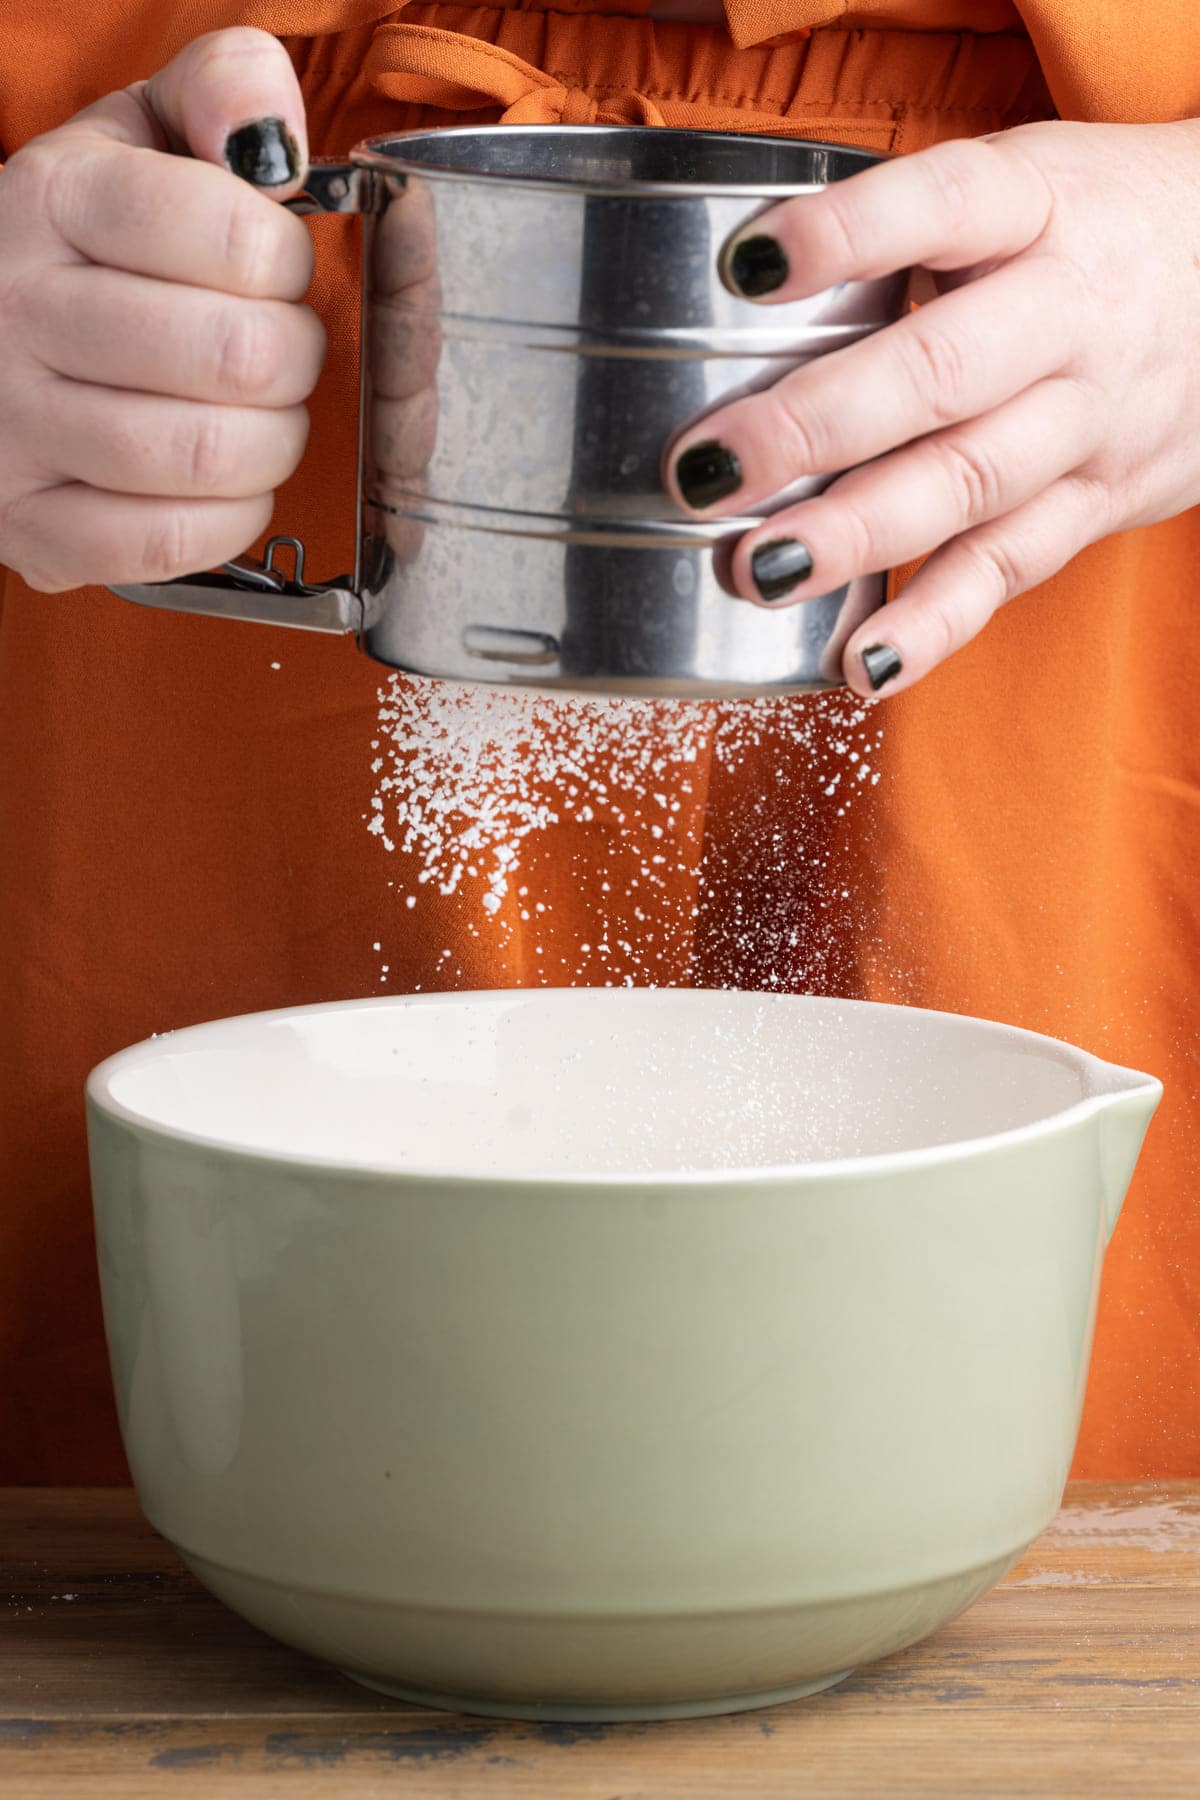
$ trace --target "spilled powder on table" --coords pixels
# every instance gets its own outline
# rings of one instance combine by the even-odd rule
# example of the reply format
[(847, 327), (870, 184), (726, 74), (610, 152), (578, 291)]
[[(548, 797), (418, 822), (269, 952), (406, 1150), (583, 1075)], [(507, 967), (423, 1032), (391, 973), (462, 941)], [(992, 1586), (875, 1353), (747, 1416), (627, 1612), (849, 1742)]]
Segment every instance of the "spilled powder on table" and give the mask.
[[(425, 681), (396, 674), (380, 689), (367, 828), (386, 852), (398, 852), (393, 888), (400, 918), (437, 897), (454, 903), (456, 929), (504, 948), (518, 929), (530, 932), (537, 974), (546, 985), (570, 985), (613, 968), (609, 987), (666, 981), (681, 937), (719, 887), (725, 947), (720, 972), (706, 971), (705, 985), (822, 985), (823, 967), (846, 936), (854, 900), (841, 857), (854, 808), (880, 777), (881, 714), (848, 690), (745, 701), (670, 701), (557, 695)], [(557, 852), (553, 833), (569, 825), (586, 827), (593, 938), (556, 955), (552, 893), (537, 878), (538, 853)], [(713, 845), (705, 829), (704, 786), (710, 749), (715, 769), (733, 773), (754, 755), (765, 780), (740, 801), (745, 815)], [(827, 920), (798, 947), (796, 895), (802, 895), (807, 917)], [(446, 946), (439, 987), (454, 983), (454, 951)], [(391, 968), (381, 961), (380, 985), (385, 988)], [(383, 932), (372, 947), (382, 957)]]
[(1195, 1507), (1165, 1500), (1126, 1505), (1100, 1505), (1065, 1507), (1054, 1522), (1053, 1531), (1058, 1537), (1067, 1536), (1081, 1540), (1096, 1536), (1128, 1546), (1155, 1552), (1181, 1551), (1200, 1555), (1200, 1524)]
[[(1145, 1551), (1157, 1555), (1200, 1555), (1200, 1511), (1191, 1496), (1175, 1501), (1163, 1498), (1130, 1503), (1107, 1504), (1088, 1501), (1067, 1502), (1046, 1534), (1060, 1556), (1073, 1551), (1103, 1555), (1112, 1549)], [(1075, 1587), (1109, 1585), (1114, 1577), (1108, 1573), (1033, 1567), (1027, 1574), (1009, 1584), (1016, 1587)], [(1121, 1580), (1137, 1583), (1153, 1577), (1122, 1570)]]
[(1110, 1585), (1105, 1577), (1080, 1571), (1039, 1571), (1018, 1579), (1010, 1579), (1007, 1585), (1015, 1588), (1038, 1587), (1077, 1587)]

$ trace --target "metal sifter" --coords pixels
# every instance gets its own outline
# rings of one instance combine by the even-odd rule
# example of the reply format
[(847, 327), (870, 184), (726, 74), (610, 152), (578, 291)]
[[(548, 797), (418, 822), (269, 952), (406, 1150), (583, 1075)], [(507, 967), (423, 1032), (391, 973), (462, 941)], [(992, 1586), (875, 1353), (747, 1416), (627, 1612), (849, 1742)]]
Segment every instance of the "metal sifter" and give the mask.
[[(757, 516), (699, 523), (672, 502), (660, 482), (663, 450), (680, 429), (726, 399), (768, 386), (797, 364), (849, 343), (897, 319), (907, 302), (905, 274), (843, 286), (802, 301), (762, 308), (727, 289), (718, 270), (721, 246), (766, 204), (842, 179), (879, 159), (858, 149), (791, 139), (631, 127), (493, 126), (422, 131), (363, 143), (344, 164), (316, 164), (293, 211), (364, 213), (358, 534), (354, 575), (311, 582), (299, 537), (273, 537), (263, 557), (165, 583), (114, 588), (140, 604), (346, 634), (382, 664), (427, 676), (553, 689), (696, 696), (835, 686), (849, 633), (884, 600), (884, 575), (869, 576), (775, 613), (735, 599), (726, 570), (732, 546)], [(795, 484), (768, 509), (821, 490), (835, 471)], [(290, 574), (275, 561), (282, 546), (292, 548)]]

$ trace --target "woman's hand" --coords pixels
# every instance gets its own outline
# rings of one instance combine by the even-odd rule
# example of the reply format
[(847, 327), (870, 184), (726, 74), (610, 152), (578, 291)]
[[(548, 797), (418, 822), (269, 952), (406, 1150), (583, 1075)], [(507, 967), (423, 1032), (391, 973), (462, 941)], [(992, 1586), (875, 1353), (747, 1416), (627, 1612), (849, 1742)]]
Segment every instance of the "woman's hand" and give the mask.
[(787, 606), (866, 574), (932, 554), (899, 599), (857, 630), (846, 647), (843, 673), (858, 693), (895, 692), (919, 679), (978, 632), (1001, 604), (1048, 578), (1087, 545), (1113, 532), (1164, 519), (1200, 502), (1200, 121), (1148, 127), (1046, 123), (942, 145), (770, 209), (725, 248), (724, 271), (729, 284), (767, 305), (913, 265), (932, 272), (939, 296), (874, 336), (799, 369), (764, 393), (725, 406), (681, 437), (669, 450), (668, 482), (676, 497), (707, 518), (750, 509), (801, 475), (850, 469), (821, 495), (777, 513), (738, 544), (733, 566), (738, 593), (760, 605)]
[(107, 97), (13, 155), (0, 176), (0, 559), (39, 591), (56, 592), (82, 584), (155, 582), (231, 559), (259, 536), (271, 518), (274, 488), (297, 466), (309, 431), (305, 405), (324, 358), (324, 331), (312, 310), (300, 304), (312, 273), (311, 241), (303, 222), (272, 202), (300, 187), (305, 167), (303, 103), (290, 61), (278, 41), (257, 30), (231, 30), (198, 39), (153, 79)]

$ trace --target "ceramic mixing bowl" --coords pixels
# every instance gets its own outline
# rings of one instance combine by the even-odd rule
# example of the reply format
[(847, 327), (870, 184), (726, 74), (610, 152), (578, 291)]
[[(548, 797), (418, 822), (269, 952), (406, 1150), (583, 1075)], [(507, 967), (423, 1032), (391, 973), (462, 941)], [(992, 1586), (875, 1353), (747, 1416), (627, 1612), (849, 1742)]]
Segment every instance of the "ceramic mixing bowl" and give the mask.
[(470, 1711), (556, 1719), (646, 1718), (734, 1710), (810, 1693), (932, 1631), (992, 1585), (1055, 1514), (1079, 1423), (1102, 1261), (1160, 1085), (1052, 1040), (967, 1018), (805, 997), (698, 991), (541, 991), (371, 1000), (233, 1019), (157, 1037), (101, 1064), (87, 1088), (104, 1305), (124, 1437), (144, 1511), (210, 1589), (257, 1626), (392, 1694)]

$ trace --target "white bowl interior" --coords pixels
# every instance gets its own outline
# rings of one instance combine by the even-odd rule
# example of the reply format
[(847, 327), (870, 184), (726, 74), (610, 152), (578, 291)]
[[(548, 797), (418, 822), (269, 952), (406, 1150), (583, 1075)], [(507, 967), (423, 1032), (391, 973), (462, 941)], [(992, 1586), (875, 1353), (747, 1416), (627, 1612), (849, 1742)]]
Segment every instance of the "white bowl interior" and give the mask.
[(93, 1073), (89, 1091), (100, 1105), (162, 1130), (279, 1156), (447, 1175), (586, 1178), (773, 1168), (931, 1148), (1030, 1126), (1123, 1083), (1123, 1073), (1053, 1040), (967, 1018), (853, 1002), (725, 991), (584, 989), (399, 997), (248, 1016), (164, 1035), (116, 1056)]

